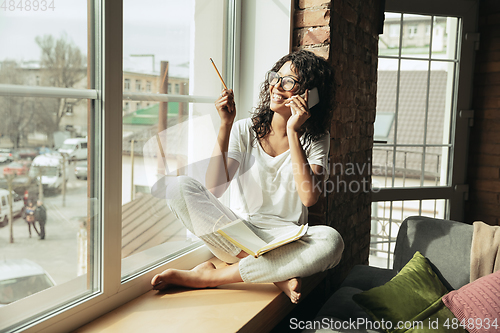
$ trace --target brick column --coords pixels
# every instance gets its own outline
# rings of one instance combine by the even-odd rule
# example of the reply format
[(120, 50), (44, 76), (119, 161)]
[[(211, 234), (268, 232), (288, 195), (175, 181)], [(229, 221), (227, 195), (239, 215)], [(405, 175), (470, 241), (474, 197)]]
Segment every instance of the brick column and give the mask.
[(465, 221), (469, 223), (479, 220), (491, 225), (500, 225), (500, 100), (499, 96), (500, 86), (500, 27), (498, 20), (500, 13), (500, 6), (498, 1), (488, 0), (482, 0), (479, 4), (479, 22), (480, 44), (479, 49), (476, 54), (473, 94), (474, 125), (471, 129), (470, 135), (468, 168), (469, 198), (465, 206)]
[(309, 50), (329, 60), (336, 70), (335, 80), (338, 104), (334, 112), (331, 128), (330, 171), (330, 190), (327, 196), (310, 210), (310, 220), (315, 224), (329, 224), (340, 232), (346, 245), (341, 263), (331, 273), (332, 286), (341, 281), (355, 264), (368, 264), (371, 220), (371, 161), (373, 142), (373, 125), (375, 118), (377, 83), (377, 68), (379, 0), (331, 0), (296, 0), (294, 10), (293, 48)]

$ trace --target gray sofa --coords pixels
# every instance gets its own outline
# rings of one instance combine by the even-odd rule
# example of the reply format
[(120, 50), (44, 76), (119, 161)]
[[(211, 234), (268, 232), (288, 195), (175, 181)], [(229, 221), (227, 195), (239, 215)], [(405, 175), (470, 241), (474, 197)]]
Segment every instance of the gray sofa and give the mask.
[[(364, 318), (364, 320), (371, 320), (364, 310), (357, 305), (352, 299), (353, 295), (387, 283), (411, 259), (416, 251), (420, 251), (430, 262), (432, 267), (448, 290), (458, 289), (469, 282), (470, 274), (470, 252), (472, 240), (473, 226), (459, 222), (415, 216), (406, 219), (402, 224), (398, 234), (394, 254), (393, 269), (384, 269), (362, 265), (355, 266), (339, 288), (329, 299), (319, 311), (314, 321), (327, 322), (321, 329), (302, 331), (307, 333), (318, 332), (367, 332), (371, 333), (384, 331), (366, 329), (366, 326), (348, 325), (348, 322), (358, 322), (358, 318)], [(346, 327), (338, 329), (334, 327)]]

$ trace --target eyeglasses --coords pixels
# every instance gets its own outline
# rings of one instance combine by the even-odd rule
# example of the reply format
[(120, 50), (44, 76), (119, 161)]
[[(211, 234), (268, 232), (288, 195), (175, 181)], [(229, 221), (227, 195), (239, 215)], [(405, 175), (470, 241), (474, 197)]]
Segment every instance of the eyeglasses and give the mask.
[(295, 86), (297, 84), (299, 84), (299, 82), (291, 77), (287, 76), (282, 77), (276, 72), (272, 71), (268, 71), (266, 74), (266, 78), (268, 83), (273, 86), (277, 85), (280, 81), (281, 79), (281, 86), (284, 91), (288, 91), (292, 90)]

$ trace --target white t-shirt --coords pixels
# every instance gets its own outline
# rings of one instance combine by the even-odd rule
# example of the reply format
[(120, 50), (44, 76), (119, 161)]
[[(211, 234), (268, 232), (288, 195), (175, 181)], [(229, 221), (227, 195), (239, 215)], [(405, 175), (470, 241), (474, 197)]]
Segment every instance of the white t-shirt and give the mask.
[[(231, 185), (230, 208), (241, 218), (259, 227), (266, 228), (273, 228), (287, 226), (292, 223), (301, 225), (307, 223), (307, 208), (302, 203), (298, 194), (293, 176), (290, 150), (274, 157), (267, 154), (262, 148), (258, 141), (254, 140), (255, 134), (251, 127), (253, 122), (248, 118), (234, 123), (231, 131), (228, 152), (228, 157), (238, 161), (240, 165)], [(330, 136), (328, 132), (317, 141), (313, 142), (304, 149), (309, 163), (322, 166), (328, 173), (328, 156), (330, 141)], [(304, 135), (300, 139), (303, 145)]]

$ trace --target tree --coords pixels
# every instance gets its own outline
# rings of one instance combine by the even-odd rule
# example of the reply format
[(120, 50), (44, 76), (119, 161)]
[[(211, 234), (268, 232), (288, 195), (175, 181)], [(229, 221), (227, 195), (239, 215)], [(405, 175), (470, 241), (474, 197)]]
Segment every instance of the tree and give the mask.
[[(69, 88), (74, 87), (86, 77), (86, 58), (79, 48), (69, 41), (65, 34), (56, 40), (52, 35), (37, 36), (35, 40), (41, 51), (40, 66), (28, 68), (15, 61), (7, 60), (0, 63), (0, 83), (16, 85), (33, 85), (37, 84), (43, 86)], [(69, 108), (84, 100), (79, 100), (64, 98), (47, 98), (13, 97), (0, 97), (0, 133), (9, 137), (15, 149), (26, 143), (28, 134), (35, 132), (42, 132), (47, 134), (49, 147), (53, 142), (53, 133), (60, 130), (60, 123)], [(35, 74), (37, 78), (35, 84)]]
[[(21, 145), (22, 140), (27, 138), (28, 133), (32, 132), (34, 128), (34, 117), (38, 102), (35, 98), (15, 97), (5, 96), (0, 98), (0, 116), (2, 120), (0, 123), (0, 132), (4, 135), (8, 136), (12, 143), (15, 149)], [(26, 76), (17, 62), (13, 61), (5, 61), (1, 64), (0, 73), (0, 83), (18, 85), (24, 85), (26, 82)]]
[[(41, 50), (40, 66), (42, 77), (41, 75), (43, 85), (54, 87), (71, 88), (75, 86), (86, 77), (87, 73), (86, 68), (86, 57), (81, 51), (73, 42), (69, 41), (67, 35), (63, 35), (57, 40), (51, 35), (46, 35), (42, 36), (38, 36), (34, 39)], [(40, 125), (51, 132), (61, 130), (59, 127), (61, 120), (65, 115), (69, 107), (73, 106), (78, 102), (73, 99), (61, 98), (57, 98), (54, 106), (54, 102), (44, 104), (39, 114), (44, 116), (40, 120)], [(47, 122), (48, 119), (54, 119), (54, 125)], [(47, 113), (56, 114), (50, 118)]]

